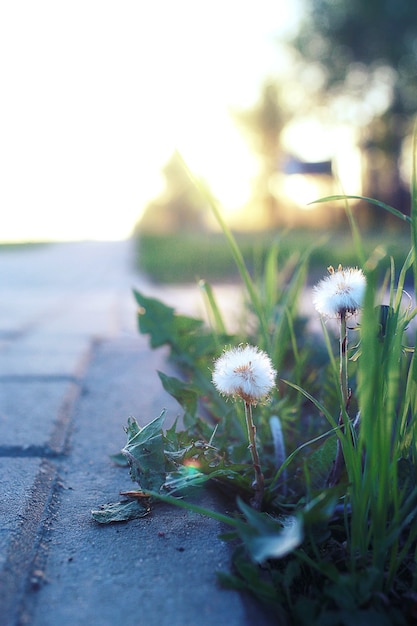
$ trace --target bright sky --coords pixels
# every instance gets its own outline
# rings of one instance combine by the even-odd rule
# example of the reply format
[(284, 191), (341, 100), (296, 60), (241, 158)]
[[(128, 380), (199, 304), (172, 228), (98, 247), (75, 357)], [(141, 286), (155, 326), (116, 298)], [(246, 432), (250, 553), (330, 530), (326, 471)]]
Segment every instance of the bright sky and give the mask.
[(176, 147), (192, 168), (206, 178), (223, 203), (232, 207), (247, 198), (253, 163), (248, 146), (235, 127), (227, 110), (232, 106), (248, 106), (256, 101), (263, 78), (275, 73), (280, 63), (276, 36), (294, 25), (297, 15), (295, 0), (146, 0), (14, 0), (0, 4), (0, 81), (2, 92), (0, 103), (0, 240), (66, 239), (81, 238), (119, 238), (127, 236), (144, 206), (161, 189), (160, 169)]

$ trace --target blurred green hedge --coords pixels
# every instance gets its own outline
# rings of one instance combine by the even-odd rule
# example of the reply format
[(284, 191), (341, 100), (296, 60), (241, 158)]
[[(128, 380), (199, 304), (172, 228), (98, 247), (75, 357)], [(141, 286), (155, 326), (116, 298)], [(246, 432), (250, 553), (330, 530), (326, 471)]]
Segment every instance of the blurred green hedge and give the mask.
[[(162, 235), (138, 234), (135, 238), (137, 269), (144, 272), (157, 283), (187, 283), (202, 279), (212, 282), (230, 282), (236, 280), (238, 275), (228, 244), (221, 233), (197, 233), (191, 233)], [(309, 278), (314, 281), (323, 276), (330, 265), (358, 266), (358, 261), (349, 231), (328, 233), (315, 231), (291, 230), (278, 236), (278, 263), (285, 263), (292, 255), (295, 259), (308, 248), (317, 243), (311, 254), (309, 268)], [(254, 278), (261, 270), (263, 261), (271, 245), (277, 238), (276, 232), (234, 234), (248, 268)], [(382, 246), (387, 255), (386, 267), (389, 268), (389, 255), (393, 256), (397, 269), (403, 262), (410, 244), (407, 236), (397, 233), (369, 234), (363, 239), (366, 252), (370, 255), (377, 246)]]

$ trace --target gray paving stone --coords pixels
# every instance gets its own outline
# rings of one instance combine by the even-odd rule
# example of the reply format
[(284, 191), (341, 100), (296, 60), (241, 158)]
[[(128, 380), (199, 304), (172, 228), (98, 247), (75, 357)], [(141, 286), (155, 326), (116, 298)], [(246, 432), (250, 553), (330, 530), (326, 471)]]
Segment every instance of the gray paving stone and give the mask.
[(0, 291), (2, 295), (0, 310), (0, 340), (8, 336), (30, 331), (40, 325), (51, 332), (78, 333), (88, 333), (93, 336), (113, 334), (120, 320), (119, 299), (127, 298), (133, 300), (131, 290), (137, 278), (132, 269), (132, 242), (79, 242), (46, 246), (15, 252), (2, 252), (0, 263)]
[(119, 286), (126, 283), (132, 274), (132, 267), (131, 260), (133, 252), (133, 242), (124, 241), (112, 242), (98, 242), (88, 241), (53, 244), (37, 247), (11, 251), (2, 251), (0, 262), (0, 285), (3, 292), (6, 290), (24, 296), (25, 292), (35, 290), (41, 293), (78, 293), (82, 290), (99, 289)]
[[(108, 456), (120, 450), (126, 441), (122, 427), (131, 413), (143, 424), (159, 414), (164, 406), (171, 422), (178, 412), (177, 404), (162, 390), (155, 369), (164, 369), (168, 374), (164, 351), (149, 351), (143, 338), (126, 338), (99, 344), (85, 379), (85, 393), (80, 397), (75, 409), (70, 454), (62, 461), (61, 476), (64, 487), (60, 493), (57, 513), (49, 538), (45, 571), (46, 583), (36, 593), (26, 597), (25, 616), (29, 626), (73, 626), (83, 623), (105, 626), (120, 624), (127, 626), (211, 626), (216, 623), (237, 626), (271, 624), (267, 617), (251, 604), (247, 604), (237, 593), (220, 589), (216, 582), (216, 570), (227, 570), (230, 564), (230, 547), (217, 537), (224, 529), (217, 521), (190, 512), (157, 504), (152, 514), (146, 518), (125, 524), (101, 526), (92, 520), (90, 512), (100, 504), (120, 500), (119, 491), (133, 487), (126, 469), (113, 467)], [(208, 492), (202, 492), (199, 502), (207, 506), (220, 506)]]
[(40, 459), (9, 459), (0, 459), (0, 468), (3, 488), (0, 508), (0, 525), (1, 529), (0, 542), (1, 555), (0, 564), (0, 623), (5, 626), (20, 625), (21, 606), (29, 586), (35, 582), (34, 577), (39, 575), (37, 567), (40, 542), (47, 524), (49, 506), (56, 478), (56, 467), (48, 461)]
[(57, 297), (56, 293), (41, 293), (37, 290), (27, 288), (21, 291), (13, 290), (2, 288), (2, 300), (0, 308), (0, 330), (1, 336), (17, 335), (26, 332), (56, 309), (57, 303)]
[(70, 298), (66, 297), (61, 303), (59, 313), (51, 316), (43, 321), (42, 329), (53, 335), (60, 333), (67, 336), (84, 334), (93, 337), (99, 337), (114, 336), (119, 330), (119, 309), (122, 305), (121, 300), (128, 292), (120, 292), (116, 289), (104, 290), (91, 289), (87, 294), (82, 292)]
[(41, 332), (37, 331), (30, 334), (18, 340), (11, 342), (0, 351), (0, 378), (16, 376), (58, 376), (76, 377), (81, 375), (91, 347), (91, 338), (86, 335), (77, 335), (53, 334), (49, 332)]
[(2, 496), (0, 499), (0, 571), (3, 567), (13, 538), (16, 538), (19, 529), (26, 521), (25, 514), (27, 505), (32, 495), (32, 489), (35, 477), (40, 471), (42, 464), (42, 460), (38, 458), (0, 458), (0, 472), (2, 484)]
[(8, 454), (18, 454), (22, 452), (41, 455), (61, 453), (64, 447), (70, 408), (73, 397), (79, 392), (79, 384), (65, 378), (61, 380), (54, 380), (22, 379), (17, 378), (13, 380), (0, 380), (0, 451), (2, 455)]

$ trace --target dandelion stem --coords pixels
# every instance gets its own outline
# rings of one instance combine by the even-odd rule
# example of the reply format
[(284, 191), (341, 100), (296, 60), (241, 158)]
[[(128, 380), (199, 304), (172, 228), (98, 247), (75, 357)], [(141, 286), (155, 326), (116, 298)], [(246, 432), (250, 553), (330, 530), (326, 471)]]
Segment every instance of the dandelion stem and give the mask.
[[(345, 463), (342, 446), (341, 439), (337, 437), (336, 448), (336, 453), (334, 463), (328, 479), (328, 486), (333, 487), (339, 482)], [(339, 418), (339, 425), (343, 431), (343, 411), (341, 411)]]
[(264, 477), (261, 468), (256, 443), (256, 428), (253, 422), (252, 413), (252, 404), (246, 401), (244, 402), (245, 408), (245, 414), (248, 432), (249, 446), (251, 453), (255, 475), (255, 479), (253, 485), (255, 493), (254, 497), (250, 504), (256, 509), (260, 511), (264, 492)]
[[(346, 317), (346, 310), (340, 311), (340, 381), (342, 405), (340, 410), (339, 423), (341, 429), (345, 434), (344, 423), (344, 416), (346, 415), (350, 401), (350, 393), (348, 383), (347, 360), (347, 353), (348, 343)], [(329, 486), (334, 486), (339, 482), (345, 462), (343, 452), (341, 439), (338, 437), (337, 442), (336, 454), (334, 464), (328, 482)]]
[(340, 329), (340, 379), (342, 399), (342, 404), (345, 408), (347, 406), (349, 394), (348, 387), (347, 357), (348, 336), (347, 335), (346, 312), (345, 310), (342, 310), (340, 314), (340, 322), (341, 320)]

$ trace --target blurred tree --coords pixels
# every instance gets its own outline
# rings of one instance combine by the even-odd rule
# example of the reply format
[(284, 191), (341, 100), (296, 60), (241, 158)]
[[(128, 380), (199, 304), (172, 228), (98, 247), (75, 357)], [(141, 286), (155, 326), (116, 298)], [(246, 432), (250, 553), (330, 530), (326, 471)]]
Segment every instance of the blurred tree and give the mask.
[(188, 176), (180, 156), (175, 151), (162, 170), (165, 181), (165, 186), (161, 194), (146, 206), (138, 227), (142, 232), (163, 233), (170, 233), (181, 230), (183, 232), (201, 231), (207, 228), (206, 222), (207, 208), (198, 192)]
[(321, 69), (322, 77), (322, 93), (325, 100), (332, 103), (333, 111), (347, 122), (360, 127), (362, 136), (361, 147), (364, 158), (364, 194), (374, 196), (404, 210), (408, 207), (400, 174), (400, 159), (405, 138), (411, 133), (412, 119), (417, 111), (417, 0), (305, 0), (305, 10), (299, 32), (293, 44), (307, 62)]
[(259, 172), (255, 182), (254, 193), (251, 204), (259, 212), (263, 213), (259, 220), (273, 227), (279, 220), (279, 211), (277, 193), (271, 189), (271, 182), (276, 173), (283, 156), (281, 141), (281, 133), (291, 118), (290, 111), (283, 105), (279, 84), (274, 81), (267, 81), (262, 87), (260, 95), (255, 105), (251, 108), (234, 112), (234, 118), (247, 136), (252, 147), (259, 158)]

